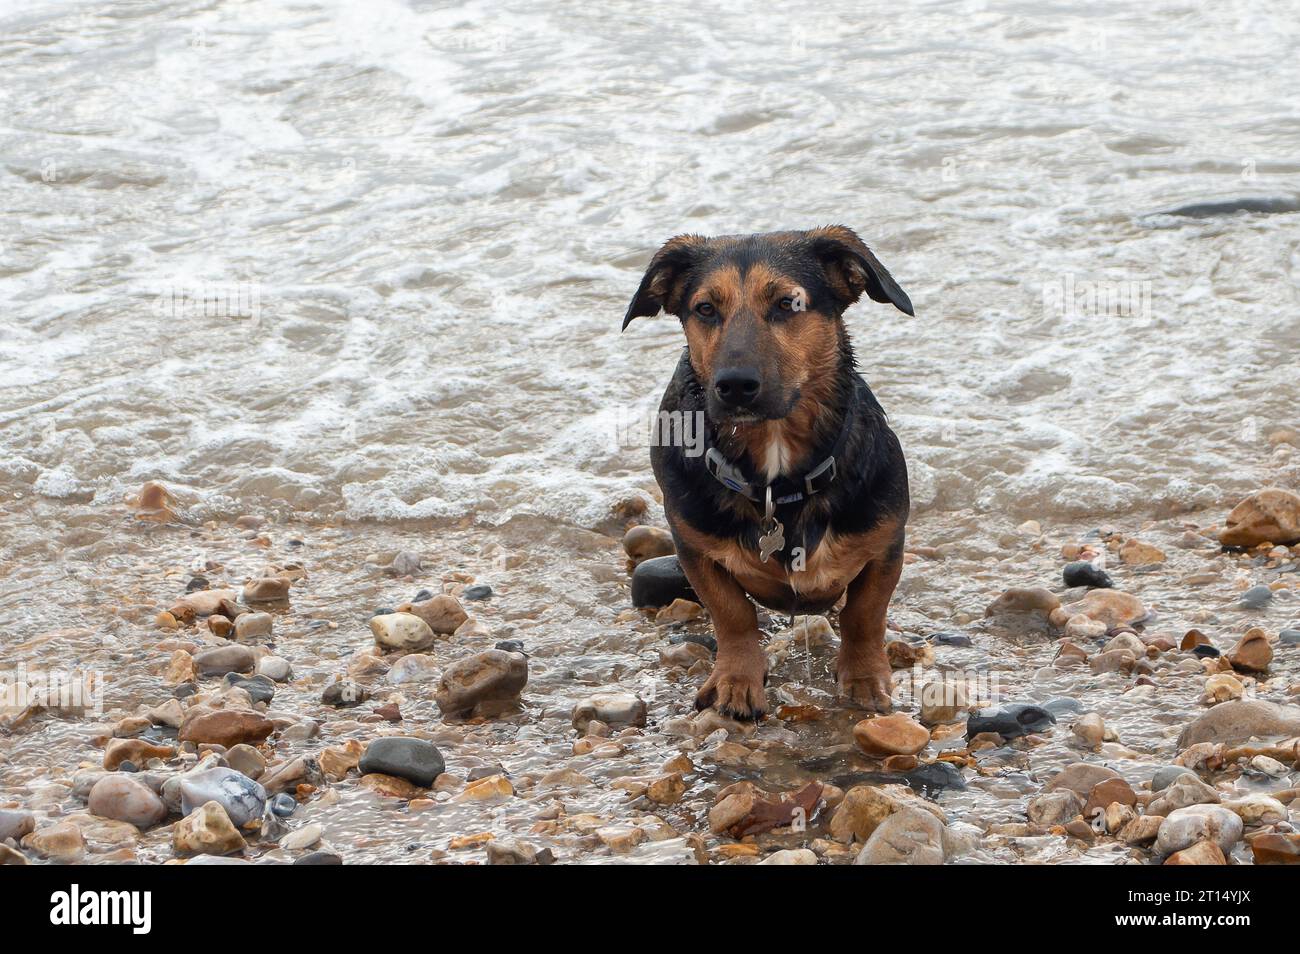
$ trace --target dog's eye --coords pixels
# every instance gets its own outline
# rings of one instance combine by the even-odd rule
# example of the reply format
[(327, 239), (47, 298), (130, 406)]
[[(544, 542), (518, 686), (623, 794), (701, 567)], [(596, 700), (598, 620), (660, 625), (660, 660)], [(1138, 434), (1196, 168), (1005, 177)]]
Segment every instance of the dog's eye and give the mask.
[(707, 318), (715, 317), (717, 313), (713, 303), (707, 302), (701, 302), (695, 306), (696, 313), (702, 317)]
[(778, 306), (783, 311), (792, 311), (794, 306), (794, 302), (792, 297), (787, 296), (780, 299)]

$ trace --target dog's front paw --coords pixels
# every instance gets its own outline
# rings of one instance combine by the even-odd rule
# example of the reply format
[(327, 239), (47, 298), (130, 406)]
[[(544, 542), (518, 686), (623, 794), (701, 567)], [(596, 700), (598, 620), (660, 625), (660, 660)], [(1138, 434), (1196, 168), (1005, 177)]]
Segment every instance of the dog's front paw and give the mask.
[(760, 653), (740, 658), (719, 658), (710, 676), (696, 696), (695, 707), (700, 710), (713, 706), (722, 715), (742, 721), (757, 721), (766, 717), (766, 703), (764, 687), (766, 679), (766, 658)]
[(837, 684), (840, 696), (863, 708), (883, 714), (892, 711), (892, 692), (891, 669), (887, 660), (882, 652), (879, 659), (869, 661), (840, 659), (837, 665)]

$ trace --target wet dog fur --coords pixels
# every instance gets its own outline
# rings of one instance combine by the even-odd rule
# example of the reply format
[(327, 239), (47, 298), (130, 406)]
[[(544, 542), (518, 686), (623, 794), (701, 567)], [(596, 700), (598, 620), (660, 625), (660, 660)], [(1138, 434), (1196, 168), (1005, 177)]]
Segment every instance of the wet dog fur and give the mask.
[(686, 447), (664, 443), (652, 447), (652, 464), (682, 568), (713, 620), (718, 646), (714, 670), (697, 695), (695, 704), (743, 720), (765, 716), (766, 663), (753, 600), (780, 612), (823, 613), (845, 596), (836, 671), (839, 694), (853, 703), (882, 713), (891, 710), (890, 668), (884, 646), (887, 607), (901, 571), (909, 497), (905, 458), (878, 402), (858, 372), (842, 313), (863, 295), (913, 314), (911, 301), (859, 237), (845, 226), (711, 239), (687, 234), (670, 239), (653, 257), (624, 317), (624, 328), (637, 317), (666, 312), (679, 318), (688, 342), (662, 401), (660, 411), (703, 415), (713, 445), (759, 489), (780, 476), (798, 479), (831, 454), (849, 422), (836, 458), (836, 477), (823, 491), (776, 509), (785, 529), (786, 546), (765, 563), (758, 554), (762, 505), (723, 486)]

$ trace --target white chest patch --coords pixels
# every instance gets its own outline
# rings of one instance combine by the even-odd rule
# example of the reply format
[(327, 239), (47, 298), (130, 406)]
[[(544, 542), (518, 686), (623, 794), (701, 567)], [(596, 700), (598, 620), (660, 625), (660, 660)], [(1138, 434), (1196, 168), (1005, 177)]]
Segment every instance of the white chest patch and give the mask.
[(774, 426), (766, 450), (765, 468), (767, 480), (771, 481), (784, 472), (790, 467), (790, 449), (785, 440), (784, 429), (779, 426)]

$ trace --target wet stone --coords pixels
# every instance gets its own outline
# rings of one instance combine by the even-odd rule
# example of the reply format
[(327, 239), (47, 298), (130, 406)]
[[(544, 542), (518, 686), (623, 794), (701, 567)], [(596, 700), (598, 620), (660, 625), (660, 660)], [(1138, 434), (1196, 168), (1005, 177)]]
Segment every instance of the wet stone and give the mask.
[(1241, 594), (1238, 600), (1238, 605), (1245, 609), (1261, 609), (1271, 602), (1274, 595), (1272, 589), (1266, 585), (1260, 584), (1249, 588)]
[(930, 734), (924, 727), (901, 712), (886, 716), (880, 716), (858, 722), (853, 731), (855, 741), (864, 753), (878, 757), (893, 755), (914, 755), (924, 749), (930, 739)]
[(362, 774), (377, 773), (403, 778), (421, 787), (431, 787), (434, 781), (445, 769), (444, 759), (434, 744), (422, 739), (399, 737), (384, 737), (375, 740), (368, 745), (360, 760), (359, 768)]
[(376, 644), (386, 650), (417, 651), (431, 647), (435, 641), (434, 631), (424, 619), (412, 612), (396, 612), (372, 617), (369, 624)]
[(420, 572), (422, 568), (422, 559), (419, 554), (408, 551), (400, 551), (393, 557), (391, 563), (384, 568), (384, 572), (392, 576), (412, 576)]
[(933, 794), (948, 789), (966, 789), (966, 782), (960, 769), (952, 763), (943, 760), (924, 764), (915, 769), (902, 774), (901, 780), (912, 789), (922, 794)]
[(1082, 799), (1086, 799), (1095, 786), (1105, 780), (1120, 777), (1114, 770), (1099, 764), (1077, 762), (1066, 766), (1043, 786), (1043, 792), (1051, 792), (1065, 789), (1073, 792)]
[(228, 750), (225, 754), (225, 758), (229, 767), (245, 775), (251, 779), (256, 780), (264, 773), (266, 766), (266, 760), (257, 749), (246, 744), (241, 743)]
[(1058, 717), (1064, 714), (1071, 713), (1077, 713), (1082, 711), (1082, 706), (1078, 700), (1068, 697), (1058, 697), (1042, 702), (1041, 707), (1048, 712)]
[(993, 617), (1009, 615), (1037, 615), (1045, 617), (1061, 606), (1059, 598), (1049, 590), (1041, 587), (1012, 587), (1003, 592), (997, 599), (988, 605), (985, 611), (985, 617)]
[(1273, 651), (1264, 629), (1256, 627), (1249, 630), (1227, 654), (1228, 661), (1237, 671), (1245, 673), (1261, 673), (1266, 671), (1273, 658)]
[(1216, 705), (1184, 728), (1179, 737), (1178, 745), (1181, 750), (1200, 742), (1241, 742), (1253, 737), (1290, 736), (1300, 735), (1300, 707), (1278, 705), (1267, 701), (1242, 699)]
[(71, 822), (63, 822), (31, 832), (21, 839), (22, 847), (57, 863), (78, 863), (85, 857), (87, 847), (85, 838), (80, 828)]
[(1067, 789), (1062, 789), (1041, 794), (1030, 801), (1027, 807), (1027, 816), (1030, 822), (1044, 828), (1063, 825), (1083, 812), (1083, 803), (1077, 794)]
[(88, 808), (92, 814), (118, 821), (126, 822), (140, 828), (145, 828), (159, 823), (167, 817), (167, 810), (162, 800), (146, 785), (129, 776), (115, 774), (102, 777), (91, 790), (88, 802)]
[(974, 645), (970, 637), (963, 634), (957, 633), (940, 632), (932, 634), (928, 637), (930, 641), (937, 644), (955, 647), (968, 648)]
[(943, 825), (935, 816), (922, 809), (904, 806), (884, 820), (872, 833), (854, 861), (855, 865), (903, 864), (916, 865), (940, 865), (944, 863)]
[(971, 739), (982, 733), (989, 732), (996, 734), (1007, 740), (1046, 730), (1056, 723), (1056, 717), (1043, 707), (1033, 704), (1015, 703), (1000, 707), (987, 709), (971, 714), (967, 722), (966, 738)]
[(622, 544), (632, 567), (650, 559), (675, 554), (675, 546), (670, 533), (664, 529), (643, 525), (630, 528), (623, 537)]
[(475, 584), (465, 588), (461, 595), (463, 599), (474, 601), (485, 600), (491, 597), (493, 593), (491, 586), (484, 584)]
[(239, 616), (235, 621), (234, 626), (236, 639), (242, 641), (264, 640), (272, 636), (273, 618), (270, 614), (263, 612), (250, 612)]
[(266, 577), (250, 580), (244, 586), (242, 592), (243, 600), (248, 603), (263, 602), (279, 602), (289, 599), (290, 581), (282, 577)]
[(1068, 564), (1063, 568), (1063, 581), (1066, 587), (1113, 588), (1114, 584), (1112, 579), (1104, 570), (1089, 561), (1076, 561)]
[(195, 810), (173, 826), (173, 846), (177, 853), (224, 855), (244, 850), (246, 843), (221, 805), (216, 802), (208, 802)]
[(318, 823), (313, 823), (291, 832), (280, 839), (279, 844), (282, 849), (293, 851), (299, 851), (313, 847), (318, 844), (323, 834), (323, 826)]
[(1182, 776), (1189, 776), (1196, 778), (1195, 773), (1182, 766), (1163, 766), (1156, 771), (1151, 780), (1151, 792), (1160, 792), (1167, 788)]
[(1212, 840), (1225, 855), (1231, 852), (1232, 847), (1242, 836), (1244, 828), (1241, 818), (1228, 808), (1214, 804), (1199, 804), (1176, 810), (1166, 817), (1160, 828), (1155, 845), (1156, 852), (1161, 855), (1167, 855), (1186, 849), (1201, 841)]
[(271, 679), (263, 675), (248, 677), (235, 673), (228, 673), (223, 680), (223, 684), (227, 687), (238, 688), (248, 693), (252, 703), (269, 702), (273, 699), (275, 692), (275, 684)]
[(199, 676), (223, 676), (229, 673), (252, 673), (256, 662), (255, 652), (250, 647), (239, 645), (229, 645), (201, 651), (193, 655), (193, 663)]
[(0, 809), (0, 842), (10, 839), (18, 840), (35, 829), (35, 818), (32, 812), (26, 810)]
[(585, 732), (589, 723), (595, 720), (610, 726), (644, 726), (646, 722), (647, 709), (644, 701), (634, 694), (619, 692), (607, 692), (592, 695), (575, 707), (572, 714), (572, 725), (581, 733)]
[(257, 665), (257, 673), (279, 683), (287, 682), (293, 678), (292, 667), (288, 660), (278, 656), (267, 655), (261, 658)]
[(481, 652), (459, 660), (445, 669), (434, 698), (445, 716), (459, 718), (474, 714), (487, 715), (500, 714), (517, 706), (519, 697), (528, 680), (528, 660), (522, 653), (509, 653), (494, 649)]
[(327, 686), (322, 694), (321, 700), (323, 704), (336, 708), (350, 708), (360, 705), (369, 699), (369, 692), (352, 680), (346, 679), (334, 682)]
[(699, 598), (691, 587), (676, 556), (663, 556), (645, 560), (637, 565), (631, 579), (631, 599), (634, 607), (656, 609), (670, 605), (676, 598), (698, 603)]
[(242, 828), (263, 816), (267, 794), (263, 786), (234, 769), (218, 767), (188, 774), (182, 778), (180, 786), (182, 814), (189, 815), (211, 801), (219, 804), (235, 827)]
[(716, 654), (717, 650), (716, 638), (709, 634), (704, 633), (681, 632), (672, 634), (669, 638), (669, 643), (673, 645), (684, 643), (694, 643), (703, 647), (711, 653)]
[(1300, 833), (1267, 832), (1257, 835), (1249, 841), (1255, 864), (1281, 865), (1300, 865)]
[[(469, 619), (468, 615), (455, 597), (443, 594), (430, 597), (426, 600), (398, 605), (397, 614), (408, 614), (416, 617), (424, 623), (434, 634), (451, 635)], [(430, 644), (422, 642), (418, 645), (413, 644), (406, 648), (425, 648)], [(371, 625), (374, 630), (375, 624), (372, 619)], [(392, 648), (403, 648), (393, 644)]]
[(1253, 547), (1265, 543), (1288, 545), (1300, 542), (1300, 495), (1280, 488), (1265, 488), (1247, 497), (1229, 513), (1219, 534), (1220, 543), (1230, 547)]
[(215, 744), (230, 748), (240, 743), (255, 744), (262, 742), (274, 731), (274, 724), (259, 713), (235, 710), (221, 710), (206, 713), (197, 712), (188, 716), (179, 731), (178, 737), (181, 742), (208, 743)]
[(434, 656), (416, 653), (403, 656), (394, 662), (385, 677), (391, 685), (401, 685), (432, 681), (440, 672), (438, 662)]

